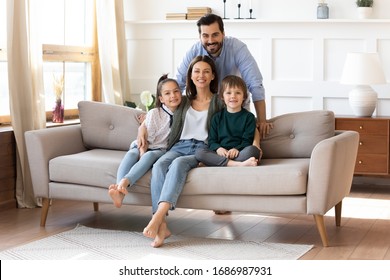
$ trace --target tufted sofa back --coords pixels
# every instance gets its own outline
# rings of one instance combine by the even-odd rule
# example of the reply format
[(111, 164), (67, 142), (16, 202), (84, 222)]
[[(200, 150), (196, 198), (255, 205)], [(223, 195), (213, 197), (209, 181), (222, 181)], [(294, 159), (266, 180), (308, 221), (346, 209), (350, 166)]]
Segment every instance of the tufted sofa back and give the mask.
[(332, 111), (320, 110), (314, 110), (316, 111), (311, 111), (292, 113), (281, 115), (268, 120), (274, 124), (274, 127), (266, 138), (261, 141), (261, 147), (263, 151), (263, 158), (309, 158), (313, 149), (317, 143), (324, 139), (334, 136), (335, 132), (335, 125), (334, 114)]
[(121, 150), (125, 151), (129, 149), (131, 142), (136, 139), (138, 131), (139, 123), (137, 119), (138, 115), (143, 112), (129, 107), (98, 102), (88, 101), (80, 101), (78, 104), (81, 128), (83, 141), (85, 146), (90, 149), (96, 148), (105, 149)]
[[(275, 117), (269, 120), (274, 126), (269, 135), (261, 141), (261, 147), (263, 151), (263, 158), (306, 158), (310, 157), (312, 151), (317, 142), (335, 135), (335, 125), (334, 114), (332, 111), (320, 110), (313, 111), (301, 112), (286, 114)], [(120, 150), (128, 150), (131, 142), (136, 139), (139, 125), (137, 118), (142, 111), (128, 107), (98, 102), (88, 101), (82, 101), (78, 103), (83, 141), (85, 146), (90, 149), (94, 148)]]

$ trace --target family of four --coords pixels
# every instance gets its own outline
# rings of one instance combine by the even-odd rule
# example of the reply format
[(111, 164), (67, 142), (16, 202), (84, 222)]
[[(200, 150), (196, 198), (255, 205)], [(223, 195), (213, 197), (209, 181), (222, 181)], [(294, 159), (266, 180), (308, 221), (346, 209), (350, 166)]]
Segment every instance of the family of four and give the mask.
[[(134, 184), (152, 167), (151, 181), (152, 218), (143, 231), (144, 236), (153, 239), (152, 247), (160, 247), (171, 233), (166, 222), (168, 211), (173, 210), (185, 184), (188, 172), (201, 164), (207, 166), (256, 166), (262, 154), (259, 144), (261, 139), (273, 126), (266, 122), (264, 91), (261, 73), (254, 59), (244, 43), (232, 37), (225, 37), (222, 19), (218, 15), (210, 14), (201, 18), (197, 23), (199, 29), (200, 41), (189, 50), (178, 70), (177, 80), (162, 76), (158, 82), (156, 96), (156, 108), (149, 111), (139, 130), (137, 140), (133, 142), (118, 168), (116, 183), (109, 186), (109, 193), (116, 207), (121, 207), (124, 197), (128, 192), (128, 188)], [(252, 96), (257, 116), (257, 123), (254, 115), (247, 109), (248, 89)], [(181, 94), (185, 88), (185, 95)]]

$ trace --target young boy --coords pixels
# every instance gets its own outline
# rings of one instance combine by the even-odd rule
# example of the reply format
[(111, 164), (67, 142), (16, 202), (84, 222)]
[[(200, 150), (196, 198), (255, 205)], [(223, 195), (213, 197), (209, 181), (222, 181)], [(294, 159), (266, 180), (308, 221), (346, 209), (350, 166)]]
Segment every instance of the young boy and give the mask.
[(195, 154), (198, 161), (207, 166), (256, 166), (261, 157), (262, 153), (260, 149), (253, 144), (255, 135), (256, 125), (255, 116), (243, 107), (243, 103), (248, 96), (246, 83), (241, 78), (233, 75), (229, 75), (222, 80), (219, 92), (220, 98), (222, 98), (225, 104), (225, 108), (212, 116), (210, 129), (208, 139), (208, 148), (198, 149)]

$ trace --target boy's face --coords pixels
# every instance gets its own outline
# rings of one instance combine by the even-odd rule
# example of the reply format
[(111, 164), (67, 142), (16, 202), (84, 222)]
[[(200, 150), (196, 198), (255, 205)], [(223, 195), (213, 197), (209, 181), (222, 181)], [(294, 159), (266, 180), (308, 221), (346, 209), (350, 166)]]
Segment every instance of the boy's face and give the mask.
[(242, 89), (238, 87), (226, 87), (223, 93), (223, 98), (225, 105), (226, 103), (227, 111), (232, 113), (241, 111), (243, 102), (244, 102), (244, 93)]
[(217, 22), (216, 22), (209, 25), (201, 25), (200, 28), (200, 39), (203, 46), (210, 55), (215, 57), (219, 55), (222, 49), (223, 40), (224, 38), (224, 34), (219, 28), (219, 26)]

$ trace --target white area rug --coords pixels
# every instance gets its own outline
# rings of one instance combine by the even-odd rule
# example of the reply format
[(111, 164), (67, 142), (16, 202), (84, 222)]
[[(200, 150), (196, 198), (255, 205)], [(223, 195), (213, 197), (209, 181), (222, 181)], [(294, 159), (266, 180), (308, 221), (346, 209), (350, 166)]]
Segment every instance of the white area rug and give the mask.
[(151, 239), (145, 237), (139, 232), (133, 232), (91, 228), (79, 225), (75, 229), (58, 234), (11, 249), (0, 252), (0, 260), (74, 260), (78, 259), (89, 260), (104, 260), (108, 259), (127, 260), (166, 259), (184, 259), (205, 260), (209, 259), (220, 260), (296, 260), (312, 248), (312, 245), (266, 243), (262, 242), (213, 239), (207, 238), (195, 238), (179, 236), (170, 236), (161, 248), (154, 248), (150, 247)]

